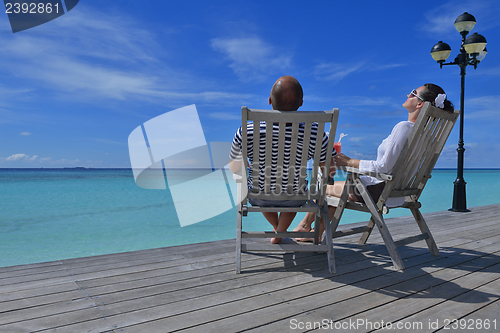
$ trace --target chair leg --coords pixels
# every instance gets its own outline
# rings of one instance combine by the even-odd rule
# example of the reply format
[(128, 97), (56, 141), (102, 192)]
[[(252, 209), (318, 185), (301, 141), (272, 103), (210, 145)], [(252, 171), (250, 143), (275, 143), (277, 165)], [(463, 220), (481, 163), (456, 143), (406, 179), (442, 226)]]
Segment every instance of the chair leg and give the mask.
[(330, 223), (331, 224), (331, 228), (332, 236), (334, 235), (333, 234), (337, 229), (344, 210), (348, 199), (348, 196), (352, 182), (352, 175), (348, 174), (344, 188), (342, 193), (337, 207)]
[(426, 234), (429, 236), (425, 240), (430, 251), (432, 255), (436, 256), (440, 256), (439, 251), (432, 235), (422, 215), (419, 210), (420, 209), (414, 208), (410, 208), (411, 211), (422, 233)]
[(375, 223), (378, 227), (386, 247), (393, 262), (393, 264), (396, 269), (403, 270), (404, 266), (396, 246), (392, 237), (387, 227), (381, 214), (378, 210), (373, 200), (367, 192), (364, 186), (358, 176), (354, 179), (355, 185), (359, 189), (362, 196), (372, 216), (371, 218)]
[(375, 218), (376, 223), (381, 234), (387, 249), (395, 267), (400, 270), (404, 270), (404, 265), (398, 251), (393, 239), (386, 225), (381, 216), (379, 218)]
[(316, 213), (315, 217), (314, 228), (314, 233), (313, 244), (316, 245), (320, 244), (321, 242), (321, 236), (323, 236), (319, 234), (321, 220), (321, 216), (318, 216)]
[[(335, 259), (333, 249), (332, 233), (331, 226), (326, 216), (325, 216), (323, 220), (325, 225), (325, 237), (327, 248), (328, 248), (327, 257), (329, 271), (332, 275), (336, 273)], [(328, 209), (326, 204), (325, 205), (326, 213), (328, 216)]]
[(237, 213), (237, 222), (236, 249), (236, 272), (238, 275), (241, 271), (241, 260), (242, 234), (242, 217), (241, 204), (239, 204), (237, 208), (238, 212)]
[(367, 225), (370, 229), (369, 230), (364, 232), (358, 242), (358, 244), (362, 245), (366, 244), (367, 241), (375, 225), (373, 218), (370, 218)]

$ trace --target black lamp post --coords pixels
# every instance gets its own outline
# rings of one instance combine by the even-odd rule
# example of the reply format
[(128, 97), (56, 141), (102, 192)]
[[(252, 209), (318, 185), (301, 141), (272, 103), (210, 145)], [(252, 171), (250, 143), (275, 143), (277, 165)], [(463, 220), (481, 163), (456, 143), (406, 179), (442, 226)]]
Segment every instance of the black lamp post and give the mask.
[(462, 35), (462, 42), (460, 52), (453, 62), (445, 63), (451, 52), (450, 46), (442, 41), (438, 42), (431, 50), (431, 56), (439, 63), (441, 68), (445, 65), (456, 65), (460, 66), (461, 84), (460, 111), (460, 130), (458, 146), (457, 177), (454, 183), (454, 191), (451, 211), (461, 212), (465, 212), (469, 211), (466, 204), (466, 183), (463, 177), (464, 155), (465, 148), (463, 139), (464, 121), (464, 94), (466, 69), (467, 65), (473, 65), (475, 70), (479, 62), (483, 60), (487, 52), (485, 47), (486, 45), (486, 39), (481, 35), (475, 33), (466, 38), (468, 34), (472, 29), (476, 22), (475, 17), (466, 12), (457, 18), (454, 24), (456, 29)]

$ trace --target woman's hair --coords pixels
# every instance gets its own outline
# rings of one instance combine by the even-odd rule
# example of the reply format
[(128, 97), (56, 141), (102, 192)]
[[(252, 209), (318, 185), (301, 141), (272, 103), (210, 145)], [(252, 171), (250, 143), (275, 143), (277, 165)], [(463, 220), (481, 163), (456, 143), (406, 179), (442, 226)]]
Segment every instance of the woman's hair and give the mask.
[[(435, 105), (436, 107), (435, 102), (436, 97), (440, 94), (445, 94), (444, 90), (440, 87), (437, 85), (431, 83), (424, 84), (424, 86), (428, 89), (426, 89), (420, 92), (420, 97), (425, 101), (429, 101), (434, 107)], [(452, 112), (454, 111), (454, 107), (452, 103), (446, 98), (444, 101), (444, 105), (442, 109), (446, 111)]]

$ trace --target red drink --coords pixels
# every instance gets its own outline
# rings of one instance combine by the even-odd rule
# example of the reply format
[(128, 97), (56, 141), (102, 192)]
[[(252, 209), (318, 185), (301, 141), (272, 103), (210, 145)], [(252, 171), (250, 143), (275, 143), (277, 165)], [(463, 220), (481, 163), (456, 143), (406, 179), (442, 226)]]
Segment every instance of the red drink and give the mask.
[(334, 145), (333, 146), (337, 153), (337, 154), (341, 153), (341, 142), (334, 142)]

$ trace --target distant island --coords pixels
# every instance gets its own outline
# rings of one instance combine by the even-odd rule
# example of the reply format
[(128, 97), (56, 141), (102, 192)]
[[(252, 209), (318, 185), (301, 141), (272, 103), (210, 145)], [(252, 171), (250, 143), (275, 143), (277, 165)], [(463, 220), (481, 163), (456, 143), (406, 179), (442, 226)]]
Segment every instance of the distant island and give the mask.
[(87, 169), (93, 169), (95, 168), (83, 167), (65, 167), (62, 169), (74, 169), (78, 170)]

